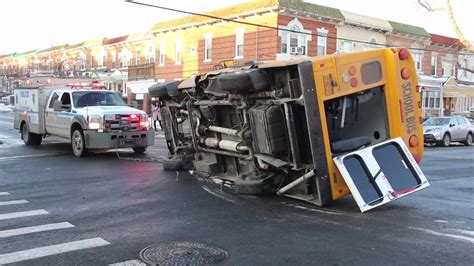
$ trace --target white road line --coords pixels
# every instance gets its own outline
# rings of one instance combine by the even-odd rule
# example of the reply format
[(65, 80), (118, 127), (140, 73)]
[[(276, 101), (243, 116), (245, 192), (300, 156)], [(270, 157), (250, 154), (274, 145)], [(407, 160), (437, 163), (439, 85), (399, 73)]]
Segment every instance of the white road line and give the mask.
[(461, 235), (449, 234), (433, 231), (428, 229), (420, 228), (410, 227), (408, 228), (418, 230), (434, 235), (448, 237), (460, 240), (463, 240), (474, 244), (474, 238), (463, 236)]
[(12, 205), (17, 204), (23, 204), (28, 203), (28, 201), (23, 199), (22, 200), (18, 200), (4, 201), (0, 201), (0, 206)]
[(143, 262), (139, 260), (130, 260), (128, 261), (120, 262), (112, 264), (109, 264), (109, 266), (145, 266), (147, 265)]
[(44, 154), (28, 155), (10, 156), (4, 157), (0, 157), (0, 160), (12, 160), (28, 158), (44, 157), (51, 156), (56, 156), (67, 155), (65, 154), (61, 154), (55, 153), (57, 154)]
[(39, 210), (27, 211), (10, 213), (0, 214), (0, 220), (3, 220), (16, 218), (32, 216), (48, 214), (48, 213), (46, 210), (42, 209)]
[(56, 230), (60, 229), (71, 228), (75, 226), (67, 222), (63, 222), (61, 223), (55, 223), (36, 226), (12, 229), (8, 230), (0, 231), (0, 238), (4, 238), (14, 236), (27, 234), (46, 231)]
[(474, 236), (474, 231), (465, 230), (459, 229), (448, 229), (459, 233), (460, 233), (468, 235)]
[(237, 201), (229, 198), (228, 198), (225, 196), (213, 191), (209, 188), (205, 186), (201, 186), (202, 188), (203, 189), (212, 195), (213, 195), (228, 202), (234, 203)]
[(9, 195), (11, 194), (8, 192), (0, 192), (0, 196), (4, 196)]
[(108, 245), (111, 244), (101, 238), (93, 238), (84, 240), (70, 242), (54, 245), (47, 246), (16, 252), (0, 255), (0, 264), (3, 265), (3, 264), (19, 262), (58, 254), (74, 251), (90, 248)]

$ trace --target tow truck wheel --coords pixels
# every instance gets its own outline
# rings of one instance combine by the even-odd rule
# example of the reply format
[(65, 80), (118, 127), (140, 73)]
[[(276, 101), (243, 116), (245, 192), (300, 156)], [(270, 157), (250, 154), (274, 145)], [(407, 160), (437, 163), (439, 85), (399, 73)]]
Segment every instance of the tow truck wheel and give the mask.
[(83, 133), (81, 129), (75, 129), (71, 137), (71, 141), (72, 147), (73, 152), (76, 157), (83, 157), (86, 153), (86, 151), (84, 137)]
[(132, 148), (135, 154), (144, 154), (146, 151), (147, 147), (145, 146), (136, 146), (138, 147), (134, 147)]
[(40, 145), (42, 141), (42, 135), (33, 133), (30, 132), (29, 129), (28, 125), (25, 123), (23, 123), (21, 130), (21, 135), (25, 145)]

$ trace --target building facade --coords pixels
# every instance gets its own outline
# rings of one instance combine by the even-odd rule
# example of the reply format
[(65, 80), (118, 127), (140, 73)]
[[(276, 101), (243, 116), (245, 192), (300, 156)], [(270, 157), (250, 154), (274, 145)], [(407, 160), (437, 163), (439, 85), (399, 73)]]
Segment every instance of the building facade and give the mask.
[(473, 57), (457, 39), (431, 34), (421, 27), (359, 15), (354, 13), (296, 0), (252, 0), (241, 4), (207, 12), (212, 17), (196, 16), (187, 16), (157, 23), (147, 31), (114, 38), (100, 38), (70, 45), (63, 45), (0, 56), (0, 89), (24, 85), (29, 77), (49, 75), (56, 77), (88, 77), (102, 81), (107, 88), (121, 93), (130, 103), (145, 102), (147, 88), (157, 82), (183, 79), (193, 75), (232, 65), (242, 65), (254, 61), (287, 59), (297, 57), (317, 56), (339, 52), (361, 51), (385, 46), (408, 47), (412, 53), (419, 78), (424, 116), (437, 116), (445, 114), (467, 114), (467, 110), (474, 106), (473, 95), (472, 73), (462, 69), (473, 69)]

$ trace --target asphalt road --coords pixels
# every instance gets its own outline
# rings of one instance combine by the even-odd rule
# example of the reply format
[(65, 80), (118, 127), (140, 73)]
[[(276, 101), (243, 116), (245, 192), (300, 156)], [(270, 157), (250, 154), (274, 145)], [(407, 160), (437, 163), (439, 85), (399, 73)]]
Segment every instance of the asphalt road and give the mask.
[[(149, 245), (182, 241), (205, 243), (221, 248), (229, 254), (222, 265), (403, 265), (408, 264), (431, 265), (474, 265), (474, 147), (453, 146), (448, 148), (427, 148), (421, 167), (431, 183), (431, 187), (366, 213), (361, 214), (352, 198), (348, 197), (327, 208), (320, 208), (298, 201), (276, 196), (254, 197), (237, 195), (211, 182), (201, 181), (185, 173), (165, 172), (159, 164), (117, 159), (115, 152), (99, 152), (84, 158), (74, 158), (68, 145), (53, 139), (46, 141), (39, 147), (27, 147), (22, 144), (17, 131), (12, 129), (12, 119), (10, 114), (0, 114), (0, 159), (0, 263), (15, 262), (20, 265), (104, 265), (128, 261), (139, 265), (139, 251)], [(158, 135), (156, 145), (149, 150), (149, 155), (163, 157), (166, 153), (162, 137)], [(135, 156), (124, 150), (119, 153), (124, 157)]]

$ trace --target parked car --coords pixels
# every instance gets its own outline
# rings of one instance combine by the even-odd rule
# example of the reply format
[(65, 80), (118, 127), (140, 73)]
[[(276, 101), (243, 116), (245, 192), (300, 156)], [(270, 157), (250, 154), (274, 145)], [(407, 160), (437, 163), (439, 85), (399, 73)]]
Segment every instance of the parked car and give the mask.
[(474, 129), (470, 122), (467, 118), (463, 117), (455, 116), (457, 117), (434, 117), (427, 120), (423, 123), (424, 139), (424, 143), (435, 143), (441, 146), (445, 147), (449, 146), (451, 142), (463, 142), (467, 146), (472, 145), (473, 139)]

